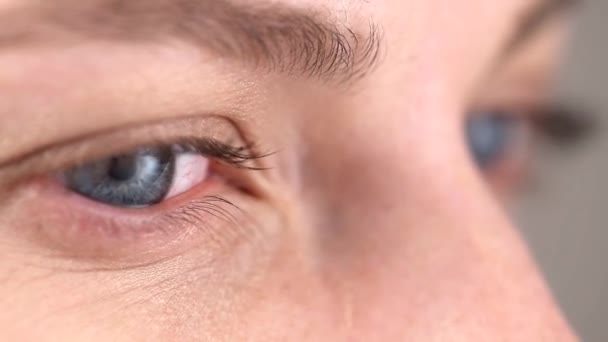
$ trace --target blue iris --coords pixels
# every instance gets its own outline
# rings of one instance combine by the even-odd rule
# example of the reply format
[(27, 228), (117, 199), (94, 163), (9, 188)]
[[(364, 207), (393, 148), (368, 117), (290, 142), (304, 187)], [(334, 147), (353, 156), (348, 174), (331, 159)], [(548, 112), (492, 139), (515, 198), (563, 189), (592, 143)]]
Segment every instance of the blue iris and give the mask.
[(514, 131), (516, 124), (516, 120), (508, 115), (503, 115), (499, 113), (487, 113), (489, 114), (471, 116), (466, 123), (466, 135), (468, 144), (471, 152), (474, 159), (480, 167), (484, 168), (488, 167), (501, 160), (510, 147), (514, 137)]
[(91, 162), (74, 168), (65, 172), (63, 177), (68, 188), (93, 200), (114, 206), (135, 207), (147, 206), (158, 203), (166, 196), (172, 183), (175, 157), (171, 148), (165, 147), (158, 148), (140, 148), (128, 154), (116, 156)]

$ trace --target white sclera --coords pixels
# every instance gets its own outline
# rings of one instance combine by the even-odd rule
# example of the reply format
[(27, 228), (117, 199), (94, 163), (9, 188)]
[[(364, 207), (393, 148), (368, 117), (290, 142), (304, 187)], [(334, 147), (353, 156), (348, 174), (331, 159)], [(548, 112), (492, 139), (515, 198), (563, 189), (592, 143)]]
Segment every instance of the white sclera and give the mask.
[(197, 186), (207, 178), (209, 173), (209, 167), (210, 163), (209, 159), (198, 154), (188, 153), (176, 155), (174, 176), (172, 184), (166, 198), (171, 198), (177, 196), (186, 192)]

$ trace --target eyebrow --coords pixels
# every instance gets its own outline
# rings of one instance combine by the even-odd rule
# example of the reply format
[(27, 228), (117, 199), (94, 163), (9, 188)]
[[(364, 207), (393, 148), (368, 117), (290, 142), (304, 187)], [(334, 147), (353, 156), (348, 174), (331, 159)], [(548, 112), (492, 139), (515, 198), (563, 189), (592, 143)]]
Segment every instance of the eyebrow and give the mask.
[(534, 7), (522, 17), (513, 35), (507, 44), (505, 51), (508, 54), (516, 50), (527, 42), (529, 38), (533, 36), (539, 29), (551, 19), (560, 14), (580, 5), (585, 0), (542, 0), (539, 4)]
[(362, 78), (372, 70), (377, 63), (382, 49), (382, 36), (380, 28), (370, 21), (366, 27), (357, 31), (342, 23), (336, 23), (320, 13), (278, 4), (254, 5), (237, 5), (225, 0), (54, 0), (38, 3), (32, 8), (0, 17), (0, 48), (30, 42), (43, 43), (51, 41), (57, 34), (115, 41), (140, 41), (176, 38), (192, 42), (221, 56), (241, 60), (254, 67), (283, 73), (303, 75), (312, 78), (326, 79), (338, 77), (347, 80)]

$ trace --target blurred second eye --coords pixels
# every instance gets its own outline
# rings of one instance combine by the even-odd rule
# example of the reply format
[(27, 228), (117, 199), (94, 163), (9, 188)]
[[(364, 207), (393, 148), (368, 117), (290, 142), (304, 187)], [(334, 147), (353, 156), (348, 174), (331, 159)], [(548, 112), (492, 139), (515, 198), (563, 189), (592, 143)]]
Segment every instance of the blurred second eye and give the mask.
[(466, 135), (468, 146), (473, 157), (480, 168), (485, 169), (494, 166), (508, 156), (512, 149), (521, 143), (522, 119), (515, 116), (501, 113), (484, 113), (473, 115), (468, 118), (466, 125)]
[(189, 190), (205, 180), (208, 176), (209, 162), (207, 158), (180, 145), (151, 147), (140, 148), (128, 153), (99, 160), (75, 167), (62, 173), (61, 177), (67, 188), (85, 197), (98, 202), (119, 207), (145, 207), (157, 204), (168, 198), (176, 196)]

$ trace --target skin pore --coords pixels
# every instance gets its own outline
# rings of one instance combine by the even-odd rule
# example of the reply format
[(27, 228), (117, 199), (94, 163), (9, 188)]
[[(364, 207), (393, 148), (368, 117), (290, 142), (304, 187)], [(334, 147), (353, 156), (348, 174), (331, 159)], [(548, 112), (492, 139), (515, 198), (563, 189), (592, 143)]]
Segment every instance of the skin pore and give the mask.
[[(0, 195), (0, 340), (14, 341), (572, 341), (576, 339), (561, 316), (515, 228), (511, 225), (493, 191), (510, 192), (502, 172), (481, 170), (471, 160), (461, 129), (471, 108), (501, 106), (517, 108), (546, 101), (572, 3), (558, 0), (465, 0), (298, 1), (142, 0), (40, 1), (0, 0)], [(197, 155), (209, 159), (211, 177), (151, 206), (125, 207), (100, 203), (66, 188), (60, 177), (76, 166), (130, 153), (136, 147), (198, 145)], [(196, 167), (174, 173), (193, 180)]]

